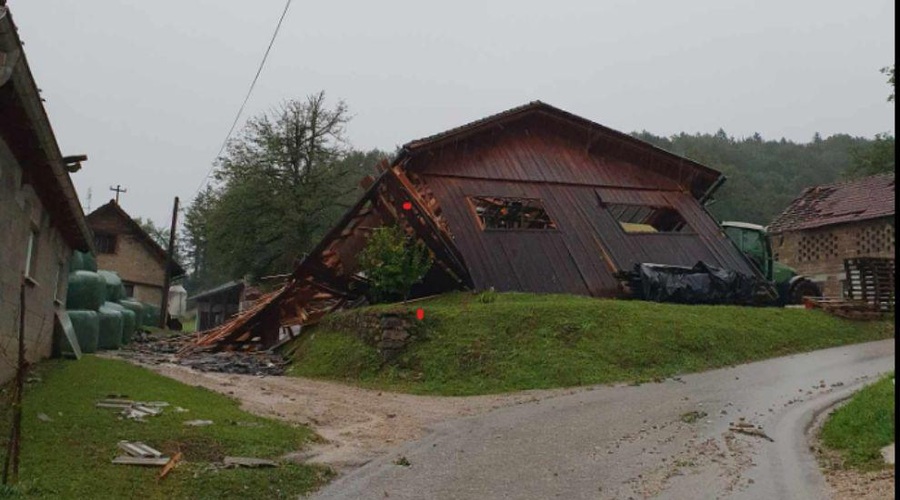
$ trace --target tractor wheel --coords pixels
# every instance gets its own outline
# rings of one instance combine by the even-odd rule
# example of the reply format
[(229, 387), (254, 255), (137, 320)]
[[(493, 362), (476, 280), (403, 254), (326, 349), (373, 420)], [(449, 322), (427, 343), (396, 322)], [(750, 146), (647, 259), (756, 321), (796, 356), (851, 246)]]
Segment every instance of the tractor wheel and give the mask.
[(803, 304), (803, 297), (817, 297), (821, 296), (821, 291), (815, 283), (807, 279), (798, 280), (798, 281), (790, 288), (788, 304)]

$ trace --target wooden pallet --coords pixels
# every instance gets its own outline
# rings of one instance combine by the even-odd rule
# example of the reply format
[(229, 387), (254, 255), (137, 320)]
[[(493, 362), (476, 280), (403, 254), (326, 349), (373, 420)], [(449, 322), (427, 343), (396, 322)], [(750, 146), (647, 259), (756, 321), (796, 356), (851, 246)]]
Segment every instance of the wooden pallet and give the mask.
[(888, 258), (860, 257), (861, 258), (845, 259), (844, 263), (846, 282), (846, 294), (849, 299), (862, 301), (871, 304), (876, 310), (884, 312), (892, 312), (894, 308), (895, 293), (894, 266), (894, 259)]

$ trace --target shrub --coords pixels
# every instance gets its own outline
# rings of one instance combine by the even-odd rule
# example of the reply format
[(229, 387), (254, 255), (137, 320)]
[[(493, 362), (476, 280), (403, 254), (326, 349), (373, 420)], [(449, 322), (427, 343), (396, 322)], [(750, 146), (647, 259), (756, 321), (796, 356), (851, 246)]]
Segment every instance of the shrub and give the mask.
[(389, 226), (375, 229), (373, 233), (359, 257), (360, 268), (370, 282), (369, 299), (373, 302), (391, 302), (406, 299), (415, 283), (421, 280), (432, 264), (428, 250), (421, 241), (411, 241), (398, 226)]

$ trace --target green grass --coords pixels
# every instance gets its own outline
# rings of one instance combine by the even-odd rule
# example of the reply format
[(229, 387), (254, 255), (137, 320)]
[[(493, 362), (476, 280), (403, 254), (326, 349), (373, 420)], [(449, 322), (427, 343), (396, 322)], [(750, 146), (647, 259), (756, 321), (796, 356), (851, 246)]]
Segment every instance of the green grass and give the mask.
[[(277, 458), (287, 452), (298, 450), (317, 437), (307, 428), (257, 417), (240, 410), (236, 401), (202, 388), (182, 384), (124, 362), (85, 356), (79, 361), (50, 361), (39, 364), (35, 372), (42, 380), (28, 385), (24, 402), (22, 455), (19, 484), (12, 492), (16, 496), (52, 498), (141, 498), (152, 499), (293, 498), (324, 483), (332, 474), (326, 468), (286, 463), (275, 469), (245, 469), (211, 470), (208, 464), (220, 461), (225, 455)], [(160, 468), (110, 464), (111, 460), (120, 454), (115, 446), (119, 440), (141, 441), (165, 453), (183, 452), (185, 460), (162, 481), (155, 481)], [(117, 410), (95, 408), (95, 401), (117, 393), (141, 401), (165, 401), (171, 404), (161, 415), (147, 418), (145, 423), (118, 419)], [(181, 422), (193, 419), (213, 419), (214, 425), (203, 427), (186, 426)], [(39, 420), (40, 412), (53, 419), (49, 422)], [(176, 412), (175, 407), (186, 408), (188, 412)]]
[(182, 333), (191, 333), (196, 332), (197, 322), (196, 315), (191, 315), (189, 318), (182, 321)]
[[(424, 394), (466, 395), (626, 381), (650, 381), (681, 373), (699, 371), (804, 351), (893, 337), (893, 321), (857, 322), (839, 319), (818, 311), (727, 306), (688, 306), (637, 301), (603, 300), (568, 295), (494, 294), (491, 301), (469, 293), (458, 293), (405, 305), (384, 305), (346, 311), (329, 316), (287, 349), (294, 362), (288, 374), (345, 381), (368, 387)], [(350, 324), (367, 311), (413, 311), (424, 308), (423, 339), (414, 342), (395, 365), (383, 365), (377, 351), (357, 338)]]
[(894, 373), (890, 373), (879, 381), (862, 389), (846, 404), (834, 412), (824, 424), (820, 435), (822, 442), (826, 447), (839, 451), (846, 466), (863, 470), (871, 470), (886, 467), (880, 453), (880, 449), (894, 442), (895, 436), (895, 387), (893, 381)]

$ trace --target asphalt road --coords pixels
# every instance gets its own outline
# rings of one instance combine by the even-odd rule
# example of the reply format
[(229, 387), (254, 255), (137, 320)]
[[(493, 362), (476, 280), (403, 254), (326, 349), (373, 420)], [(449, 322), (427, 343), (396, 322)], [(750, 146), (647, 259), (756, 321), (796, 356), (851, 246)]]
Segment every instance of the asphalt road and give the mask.
[[(416, 499), (675, 498), (818, 499), (828, 497), (825, 482), (810, 451), (806, 433), (815, 417), (894, 366), (894, 339), (785, 357), (637, 386), (598, 386), (571, 394), (505, 408), (474, 417), (458, 419), (437, 425), (431, 433), (336, 480), (314, 498), (341, 498)], [(731, 424), (751, 425), (767, 437), (730, 431)]]

